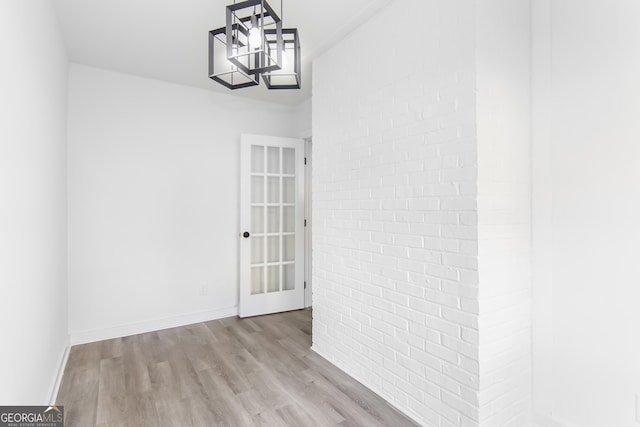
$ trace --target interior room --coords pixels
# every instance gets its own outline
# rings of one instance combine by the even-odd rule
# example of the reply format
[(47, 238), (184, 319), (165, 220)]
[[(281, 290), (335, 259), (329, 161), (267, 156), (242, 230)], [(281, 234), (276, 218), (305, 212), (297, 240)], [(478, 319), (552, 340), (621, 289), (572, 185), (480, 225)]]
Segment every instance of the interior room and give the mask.
[[(74, 362), (91, 359), (99, 372), (122, 368), (122, 388), (132, 381), (121, 364), (130, 343), (143, 364), (150, 389), (167, 380), (163, 372), (179, 358), (193, 365), (175, 378), (189, 379), (192, 372), (209, 372), (225, 342), (242, 343), (260, 364), (260, 346), (278, 346), (304, 385), (337, 384), (335, 394), (310, 395), (306, 387), (279, 388), (283, 401), (266, 399), (264, 408), (251, 407), (254, 395), (223, 391), (211, 376), (216, 399), (199, 401), (207, 411), (226, 404), (248, 416), (222, 425), (403, 425), (475, 427), (632, 427), (640, 425), (640, 273), (637, 268), (640, 208), (640, 83), (640, 2), (628, 0), (484, 0), (270, 1), (286, 28), (297, 28), (300, 89), (267, 88), (271, 71), (265, 71), (259, 85), (230, 89), (211, 77), (209, 31), (225, 26), (230, 0), (163, 1), (3, 0), (0, 4), (0, 197), (0, 339), (0, 406), (60, 404), (60, 393), (109, 397), (113, 412), (128, 406), (119, 419), (64, 402), (69, 425), (156, 425), (139, 412), (130, 418), (127, 399), (100, 381), (85, 385), (72, 372)], [(182, 347), (176, 359), (160, 359), (149, 339), (175, 344), (199, 331), (209, 338)], [(265, 302), (273, 276), (283, 279), (277, 293), (296, 288), (296, 307)], [(178, 415), (189, 395), (159, 404), (150, 393), (139, 407)], [(255, 262), (256, 246), (269, 253), (274, 243), (281, 258)], [(281, 184), (280, 204), (270, 202), (271, 178)], [(270, 211), (278, 213), (278, 240), (270, 240)], [(279, 42), (274, 41), (277, 69), (284, 67)], [(352, 409), (339, 405), (341, 392), (355, 403)], [(216, 367), (221, 378), (234, 378), (236, 371)], [(258, 211), (263, 231), (258, 231), (251, 217)], [(254, 182), (266, 191), (256, 203)], [(192, 415), (188, 425), (210, 425)], [(235, 40), (229, 29), (218, 40)]]

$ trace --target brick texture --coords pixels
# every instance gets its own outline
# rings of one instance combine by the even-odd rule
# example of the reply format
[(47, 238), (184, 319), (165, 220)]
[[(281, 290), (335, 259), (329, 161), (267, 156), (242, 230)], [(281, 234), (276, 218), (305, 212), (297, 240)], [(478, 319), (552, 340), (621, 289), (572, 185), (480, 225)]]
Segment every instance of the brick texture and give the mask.
[(314, 283), (313, 349), (387, 399), (420, 423), (431, 426), (456, 426), (479, 425), (479, 321), (477, 193), (477, 143), (475, 134), (474, 7), (462, 7), (464, 2), (408, 0), (394, 2), (314, 63), (313, 279)]
[(314, 296), (313, 349), (376, 392), (424, 426), (470, 427), (521, 426), (530, 425), (531, 377), (530, 226), (528, 4), (521, 0), (488, 0), (477, 7), (475, 1), (397, 0), (314, 62), (313, 130), (314, 142), (313, 199), (313, 264)]

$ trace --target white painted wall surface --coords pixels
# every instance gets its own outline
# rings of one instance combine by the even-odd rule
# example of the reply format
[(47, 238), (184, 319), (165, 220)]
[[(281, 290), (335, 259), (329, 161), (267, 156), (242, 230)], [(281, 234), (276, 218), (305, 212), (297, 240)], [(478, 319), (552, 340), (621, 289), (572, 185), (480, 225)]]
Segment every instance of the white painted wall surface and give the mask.
[[(313, 130), (314, 146), (313, 190), (313, 266), (314, 298), (313, 349), (426, 426), (478, 426), (478, 276), (477, 271), (475, 94), (475, 7), (473, 2), (398, 0), (368, 21), (314, 62)], [(391, 23), (401, 23), (396, 31), (390, 31)]]
[(0, 1), (0, 51), (3, 59), (0, 68), (0, 370), (0, 405), (48, 404), (64, 352), (68, 343), (67, 323), (66, 232), (66, 139), (67, 59), (55, 16), (48, 1)]
[(308, 138), (312, 136), (312, 100), (311, 98), (301, 103), (295, 107), (296, 112), (295, 115), (295, 124), (298, 130), (298, 138)]
[(241, 132), (297, 137), (295, 109), (257, 102), (198, 89), (125, 75), (73, 64), (70, 69), (69, 164), (69, 268), (70, 304), (69, 327), (73, 342), (89, 341), (236, 314), (238, 297), (239, 179), (239, 136)]
[(481, 426), (525, 427), (531, 424), (531, 364), (531, 280), (530, 257), (531, 204), (530, 75), (530, 0), (485, 0), (477, 3), (476, 48), (476, 77), (478, 165), (478, 240), (479, 306), (474, 308), (479, 312), (480, 338), (480, 390), (479, 399)]
[(533, 389), (532, 408), (535, 421), (541, 426), (552, 427), (552, 410), (554, 379), (552, 370), (553, 350), (553, 200), (553, 184), (552, 155), (554, 148), (552, 143), (550, 126), (552, 114), (551, 91), (551, 0), (540, 0), (532, 3), (531, 13), (532, 39), (531, 49), (532, 73), (532, 188), (532, 230), (532, 297), (533, 301), (532, 320), (532, 347)]
[[(637, 243), (640, 238), (640, 175), (638, 167), (640, 159), (640, 49), (639, 3), (634, 1), (592, 1), (562, 0), (551, 2), (550, 14), (536, 22), (533, 32), (551, 28), (550, 43), (538, 48), (546, 48), (551, 79), (547, 98), (542, 98), (536, 109), (550, 108), (551, 117), (534, 129), (543, 137), (547, 128), (550, 141), (535, 139), (534, 144), (549, 144), (548, 157), (536, 165), (537, 171), (551, 171), (552, 180), (537, 180), (538, 192), (550, 191), (552, 199), (538, 198), (538, 212), (546, 219), (551, 212), (552, 239), (546, 230), (541, 230), (543, 241), (547, 242), (547, 252), (552, 254), (552, 264), (541, 262), (539, 276), (548, 279), (543, 284), (542, 303), (552, 308), (552, 312), (538, 313), (535, 319), (535, 329), (552, 333), (552, 342), (544, 341), (534, 361), (534, 374), (541, 387), (536, 389), (536, 411), (568, 427), (638, 427), (634, 394), (640, 392), (640, 272), (638, 268), (640, 253)], [(543, 316), (552, 316), (552, 326)], [(545, 70), (540, 71), (544, 83)], [(549, 287), (549, 270), (552, 282)]]

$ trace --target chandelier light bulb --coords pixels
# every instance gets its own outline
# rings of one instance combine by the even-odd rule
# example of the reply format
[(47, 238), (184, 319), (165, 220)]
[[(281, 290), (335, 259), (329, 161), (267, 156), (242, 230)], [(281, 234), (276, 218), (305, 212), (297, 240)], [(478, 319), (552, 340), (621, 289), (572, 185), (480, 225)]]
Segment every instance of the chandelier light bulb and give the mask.
[(251, 27), (248, 33), (248, 40), (251, 47), (255, 49), (261, 47), (262, 43), (262, 37), (257, 17), (254, 10), (254, 14), (251, 17)]
[(259, 28), (260, 27), (252, 27), (249, 31), (248, 35), (248, 39), (249, 43), (252, 48), (259, 48), (262, 44), (262, 39), (261, 32)]

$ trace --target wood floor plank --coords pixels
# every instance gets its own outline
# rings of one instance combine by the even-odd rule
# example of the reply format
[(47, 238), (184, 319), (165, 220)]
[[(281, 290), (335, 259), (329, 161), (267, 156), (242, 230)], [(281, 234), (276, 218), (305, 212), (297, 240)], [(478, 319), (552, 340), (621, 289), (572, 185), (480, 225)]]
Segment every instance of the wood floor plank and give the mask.
[(93, 396), (83, 400), (67, 400), (61, 399), (59, 404), (65, 407), (64, 415), (65, 417), (65, 425), (72, 426), (92, 426), (96, 425), (96, 415), (98, 403), (97, 386), (96, 391)]
[(315, 354), (311, 354), (305, 358), (312, 368), (306, 372), (318, 377), (315, 381), (319, 384), (323, 384), (326, 390), (336, 393), (340, 393), (344, 395), (344, 399), (350, 402), (353, 408), (360, 408), (382, 425), (386, 425), (393, 421), (397, 427), (406, 426), (412, 426), (416, 424), (408, 418), (402, 419), (397, 418), (398, 411), (383, 399), (349, 376), (341, 370), (337, 369), (326, 360)]
[(381, 398), (310, 350), (311, 340), (311, 309), (245, 319), (235, 317), (72, 347), (56, 403), (65, 405), (65, 426), (70, 427), (239, 427), (268, 426), (371, 427), (380, 426), (407, 427), (416, 425)]
[(252, 385), (251, 389), (237, 395), (247, 412), (254, 416), (267, 411), (285, 406), (290, 403), (291, 399), (288, 391), (282, 381), (274, 377), (270, 371), (264, 371), (250, 376), (250, 381)]
[(90, 343), (79, 346), (74, 346), (73, 351), (70, 352), (69, 358), (67, 363), (67, 367), (73, 367), (73, 369), (99, 369), (101, 357), (101, 350), (102, 342), (93, 342), (95, 343)]
[(151, 380), (148, 367), (148, 362), (142, 349), (140, 340), (136, 339), (123, 340), (123, 356), (125, 383), (126, 393), (130, 395), (145, 393), (152, 390)]
[(236, 426), (246, 425), (251, 426), (251, 417), (233, 391), (229, 386), (228, 382), (216, 372), (210, 371), (203, 371), (198, 374), (200, 374), (204, 385), (208, 393), (209, 399), (208, 401), (211, 406), (224, 420), (223, 425)]
[(100, 380), (100, 373), (99, 368), (94, 368), (88, 369), (80, 368), (78, 369), (69, 369), (65, 371), (60, 389), (60, 397), (65, 400), (62, 404), (76, 402), (93, 401), (97, 400)]
[(220, 408), (212, 404), (212, 401), (200, 398), (196, 396), (188, 399), (189, 406), (188, 406), (190, 417), (190, 423), (194, 426), (213, 426), (224, 425), (226, 422)]
[(300, 426), (315, 427), (319, 427), (323, 425), (317, 418), (313, 418), (304, 408), (296, 404), (292, 404), (276, 410), (276, 413), (280, 416), (287, 426), (294, 427)]
[(150, 377), (151, 388), (155, 391), (165, 388), (171, 389), (175, 387), (177, 378), (174, 377), (171, 365), (168, 361), (164, 361), (156, 363), (150, 363), (148, 366), (149, 377)]
[(127, 419), (130, 425), (135, 426), (159, 427), (161, 424), (156, 405), (157, 398), (156, 394), (150, 391), (134, 394), (135, 398), (130, 400), (130, 403), (127, 408)]
[(177, 390), (178, 395), (182, 398), (189, 398), (193, 396), (202, 396), (204, 393), (203, 387), (199, 379), (198, 374), (186, 353), (184, 348), (177, 348), (169, 353), (169, 362)]
[(257, 414), (252, 418), (253, 426), (256, 427), (288, 427), (286, 423), (276, 412), (276, 410), (269, 410)]
[(100, 360), (118, 357), (122, 357), (122, 338), (114, 338), (116, 339), (107, 340), (96, 343), (100, 345)]
[(122, 423), (126, 418), (127, 407), (126, 390), (124, 375), (124, 367), (122, 358), (116, 357), (101, 360), (100, 367), (100, 376), (96, 422), (98, 425), (112, 423)]
[(160, 422), (160, 426), (165, 427), (170, 427), (183, 425), (187, 426), (191, 424), (190, 419), (190, 402), (185, 399), (180, 399), (176, 396), (169, 394), (159, 393), (156, 395), (155, 406)]
[(223, 349), (212, 348), (208, 355), (207, 359), (212, 372), (214, 373), (216, 378), (223, 380), (232, 392), (233, 394), (237, 394), (252, 388), (244, 373), (233, 364), (230, 357), (233, 353), (229, 353)]

